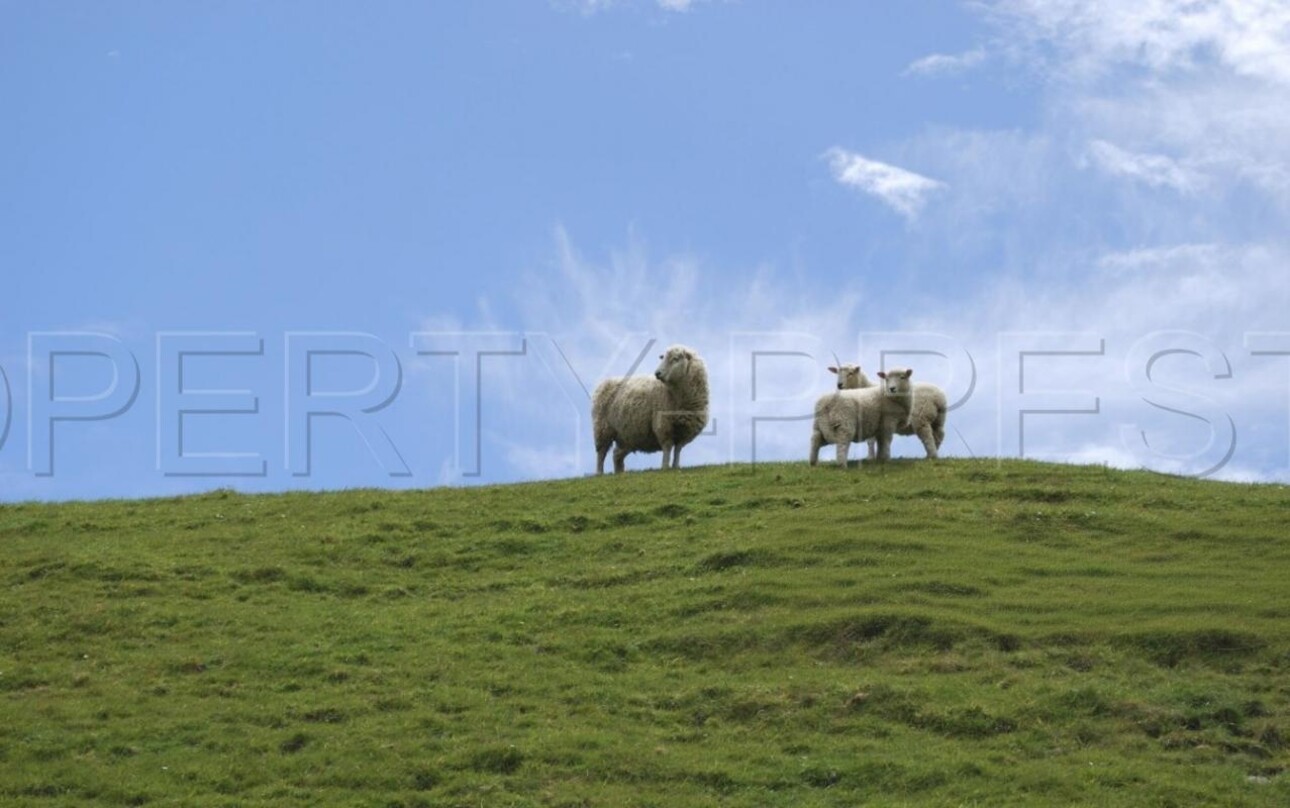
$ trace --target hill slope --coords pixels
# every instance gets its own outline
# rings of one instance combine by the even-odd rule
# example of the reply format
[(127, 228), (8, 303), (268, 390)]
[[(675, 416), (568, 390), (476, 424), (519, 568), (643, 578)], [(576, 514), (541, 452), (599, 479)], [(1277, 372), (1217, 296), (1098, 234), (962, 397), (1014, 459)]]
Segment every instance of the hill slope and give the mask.
[(795, 464), (704, 468), (479, 489), (244, 496), (226, 492), (168, 500), (0, 506), (0, 799), (9, 804), (545, 805), (1166, 804), (1290, 804), (1290, 751), (1290, 497), (1283, 486), (1236, 486), (1093, 468), (990, 461), (939, 461), (840, 470)]

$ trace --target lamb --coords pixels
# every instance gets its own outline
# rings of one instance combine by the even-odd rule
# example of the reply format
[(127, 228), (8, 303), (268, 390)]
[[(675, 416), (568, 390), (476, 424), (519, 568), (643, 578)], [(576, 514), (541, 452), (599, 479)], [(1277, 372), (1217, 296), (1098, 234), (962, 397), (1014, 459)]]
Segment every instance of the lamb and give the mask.
[(838, 376), (837, 385), (837, 390), (866, 388), (874, 385), (863, 371), (859, 365), (839, 363), (835, 366), (829, 366), (828, 370)]
[(820, 448), (826, 443), (836, 444), (838, 466), (846, 468), (849, 443), (872, 439), (877, 439), (877, 460), (882, 463), (889, 458), (892, 434), (895, 426), (908, 420), (913, 406), (912, 369), (894, 369), (877, 375), (885, 381), (881, 386), (843, 390), (823, 396), (817, 401), (811, 441), (810, 464), (817, 465)]
[(603, 474), (606, 455), (613, 444), (614, 473), (623, 473), (625, 456), (634, 451), (647, 452), (663, 451), (661, 469), (678, 468), (681, 449), (695, 438), (707, 425), (709, 414), (709, 390), (706, 365), (693, 349), (675, 344), (659, 357), (661, 361), (652, 377), (642, 376), (608, 378), (600, 382), (593, 393), (592, 409), (593, 431), (597, 455), (597, 475)]
[[(945, 435), (945, 426), (948, 407), (946, 395), (941, 388), (931, 383), (920, 382), (913, 385), (914, 397), (910, 422), (896, 424), (894, 432), (903, 435), (917, 435), (922, 442), (928, 459), (936, 459)], [(838, 375), (838, 390), (868, 388), (871, 384), (858, 365), (840, 365), (828, 369)], [(868, 442), (868, 455), (871, 460), (875, 455), (875, 440), (871, 438)]]

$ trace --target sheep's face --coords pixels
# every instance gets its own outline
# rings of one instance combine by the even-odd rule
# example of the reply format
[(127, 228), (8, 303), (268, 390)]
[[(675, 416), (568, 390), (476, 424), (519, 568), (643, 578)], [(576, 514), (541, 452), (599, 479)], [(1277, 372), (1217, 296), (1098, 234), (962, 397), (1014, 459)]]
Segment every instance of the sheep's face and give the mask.
[(831, 366), (828, 369), (837, 375), (837, 389), (841, 390), (848, 389), (856, 389), (861, 387), (861, 369), (859, 365), (851, 364), (843, 364), (835, 367)]
[(673, 347), (660, 356), (660, 363), (655, 372), (655, 378), (667, 384), (680, 381), (688, 374), (690, 364), (694, 355), (688, 350), (678, 347)]
[(910, 394), (912, 369), (904, 369), (896, 368), (885, 372), (879, 372), (878, 376), (884, 380), (883, 387), (885, 394), (892, 396), (906, 396)]

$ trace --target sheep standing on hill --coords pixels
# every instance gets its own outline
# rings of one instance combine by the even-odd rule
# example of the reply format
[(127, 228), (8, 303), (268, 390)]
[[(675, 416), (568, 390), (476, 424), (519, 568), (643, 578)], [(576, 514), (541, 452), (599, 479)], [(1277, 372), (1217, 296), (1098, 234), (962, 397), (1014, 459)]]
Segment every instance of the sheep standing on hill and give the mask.
[(604, 474), (604, 462), (610, 447), (614, 445), (614, 472), (623, 472), (625, 456), (634, 451), (648, 452), (663, 451), (661, 469), (678, 468), (680, 451), (704, 429), (708, 421), (709, 389), (705, 363), (692, 349), (676, 344), (660, 356), (661, 361), (653, 376), (622, 377), (605, 379), (594, 390), (592, 405), (593, 432), (597, 455), (597, 474)]
[[(945, 435), (945, 427), (948, 408), (946, 395), (941, 388), (931, 383), (921, 382), (913, 384), (914, 400), (909, 421), (896, 424), (894, 432), (903, 435), (917, 435), (925, 448), (927, 458), (936, 459)], [(841, 365), (828, 369), (838, 375), (838, 390), (868, 388), (871, 384), (858, 365)], [(868, 458), (873, 459), (875, 455), (875, 440), (871, 438), (868, 442)]]
[(905, 423), (909, 418), (913, 404), (912, 369), (894, 369), (877, 375), (884, 380), (881, 386), (843, 390), (823, 396), (817, 401), (811, 441), (810, 465), (817, 465), (820, 448), (827, 443), (835, 444), (838, 466), (846, 468), (849, 443), (872, 439), (877, 440), (877, 458), (881, 463), (889, 458), (892, 435), (896, 425)]

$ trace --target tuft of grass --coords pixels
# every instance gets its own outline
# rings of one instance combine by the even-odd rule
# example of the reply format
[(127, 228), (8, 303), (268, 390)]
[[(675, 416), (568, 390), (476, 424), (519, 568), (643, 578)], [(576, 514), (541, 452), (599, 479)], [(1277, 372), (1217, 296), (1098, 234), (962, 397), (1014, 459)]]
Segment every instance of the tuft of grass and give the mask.
[(1187, 627), (1172, 630), (1162, 629), (1127, 634), (1122, 638), (1122, 642), (1140, 651), (1153, 661), (1167, 667), (1175, 667), (1185, 661), (1191, 661), (1200, 664), (1232, 665), (1265, 649), (1268, 643), (1264, 638), (1251, 632), (1220, 627), (1199, 628)]
[(1290, 538), (1283, 534), (1290, 503), (1285, 486), (1237, 486), (1134, 472), (1011, 461), (864, 462), (844, 473), (797, 464), (711, 467), (472, 489), (242, 495), (226, 489), (191, 498), (0, 506), (0, 803), (25, 805), (300, 804), (585, 806), (594, 805), (761, 806), (967, 804), (1290, 804)]

